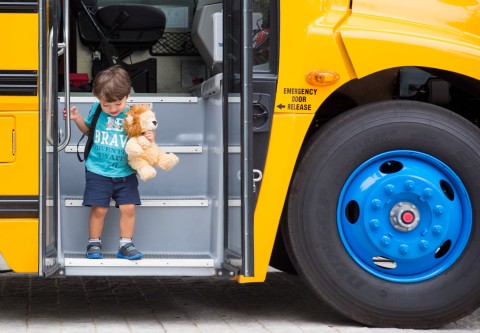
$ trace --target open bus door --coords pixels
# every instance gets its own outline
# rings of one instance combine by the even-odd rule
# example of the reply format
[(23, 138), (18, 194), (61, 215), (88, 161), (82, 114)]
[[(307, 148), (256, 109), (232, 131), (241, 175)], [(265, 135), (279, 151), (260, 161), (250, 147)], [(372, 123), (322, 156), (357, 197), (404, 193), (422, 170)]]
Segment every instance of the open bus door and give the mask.
[[(59, 260), (59, 205), (60, 201), (59, 192), (59, 167), (58, 152), (67, 146), (70, 136), (70, 118), (66, 120), (65, 131), (60, 131), (59, 120), (62, 116), (57, 104), (59, 86), (58, 81), (59, 74), (58, 63), (61, 58), (64, 64), (65, 92), (67, 97), (69, 93), (68, 74), (69, 63), (68, 58), (68, 36), (69, 16), (60, 13), (68, 13), (69, 0), (65, 0), (62, 10), (60, 0), (47, 0), (39, 2), (40, 24), (40, 69), (39, 90), (40, 100), (39, 104), (41, 124), (40, 137), (41, 156), (40, 169), (40, 234), (39, 273), (48, 276), (58, 273), (61, 267)], [(68, 107), (68, 97), (65, 105)]]
[[(72, 154), (68, 155), (70, 136), (70, 121), (68, 111), (66, 120), (62, 119), (62, 108), (70, 108), (68, 29), (70, 23), (68, 15), (59, 16), (60, 0), (45, 0), (41, 6), (41, 46), (40, 103), (42, 131), (41, 136), (41, 226), (40, 271), (43, 276), (97, 274), (115, 275), (122, 274), (152, 275), (201, 274), (212, 275), (216, 273), (229, 276), (240, 274), (246, 276), (253, 276), (253, 212), (254, 178), (252, 162), (252, 21), (249, 1), (225, 2), (219, 18), (219, 42), (224, 46), (218, 63), (223, 63), (223, 69), (209, 80), (219, 81), (219, 92), (209, 104), (199, 103), (197, 96), (192, 98), (190, 111), (202, 116), (208, 115), (206, 128), (185, 129), (215, 142), (200, 142), (215, 157), (215, 163), (207, 163), (206, 196), (212, 204), (199, 215), (196, 208), (162, 208), (161, 203), (156, 207), (154, 202), (176, 201), (179, 196), (167, 191), (159, 198), (153, 182), (142, 183), (142, 195), (154, 203), (137, 210), (145, 224), (152, 223), (148, 232), (145, 228), (138, 228), (137, 239), (143, 239), (144, 253), (154, 255), (132, 266), (129, 262), (121, 261), (114, 257), (114, 245), (107, 249), (104, 261), (87, 261), (82, 255), (83, 248), (72, 225), (81, 230), (86, 226), (81, 223), (73, 223), (67, 229), (65, 221), (85, 220), (86, 210), (78, 209), (81, 195), (77, 187), (70, 193), (72, 204), (66, 202), (65, 193), (66, 182), (71, 181), (69, 165)], [(203, 238), (190, 234), (192, 230), (155, 222), (161, 213), (168, 220), (178, 220), (185, 225), (197, 221), (195, 227), (202, 225)], [(206, 267), (199, 260), (186, 264), (176, 257), (192, 254), (192, 243), (195, 251), (210, 258)], [(170, 243), (152, 241), (148, 236), (153, 233), (178, 237), (178, 241)], [(184, 106), (179, 102), (171, 102), (166, 106), (154, 106), (160, 109), (159, 116), (167, 110), (183, 110)], [(191, 172), (169, 176), (187, 179), (186, 184), (195, 184), (198, 176)], [(192, 121), (190, 114), (185, 116), (179, 111), (175, 115), (172, 123), (184, 124)], [(142, 103), (158, 103), (160, 93), (142, 95)], [(198, 194), (198, 187), (186, 185), (182, 193)], [(68, 13), (69, 1), (64, 0), (62, 13)], [(185, 161), (199, 157), (204, 162), (203, 155), (185, 157)], [(81, 171), (81, 164), (70, 164), (71, 168)], [(58, 63), (64, 63), (63, 74), (58, 70)], [(135, 104), (139, 97), (134, 95), (130, 101)], [(63, 84), (58, 79), (61, 74), (66, 78)], [(190, 236), (188, 243), (182, 242), (186, 235)], [(167, 264), (160, 256), (168, 257)], [(103, 263), (108, 267), (103, 271), (101, 267)], [(65, 91), (59, 98), (59, 90)]]
[[(225, 237), (225, 263), (224, 268), (229, 267), (238, 269), (240, 274), (247, 276), (253, 276), (253, 238), (254, 184), (252, 142), (252, 49), (252, 14), (250, 1), (224, 1), (223, 31), (224, 45), (224, 92), (225, 122), (224, 127), (226, 136), (224, 140), (228, 145), (225, 149), (226, 173), (229, 178), (225, 183), (228, 196), (225, 223), (226, 230)], [(239, 154), (231, 154), (237, 146), (240, 150)], [(240, 124), (236, 129), (234, 124)], [(236, 209), (239, 205), (240, 209)]]

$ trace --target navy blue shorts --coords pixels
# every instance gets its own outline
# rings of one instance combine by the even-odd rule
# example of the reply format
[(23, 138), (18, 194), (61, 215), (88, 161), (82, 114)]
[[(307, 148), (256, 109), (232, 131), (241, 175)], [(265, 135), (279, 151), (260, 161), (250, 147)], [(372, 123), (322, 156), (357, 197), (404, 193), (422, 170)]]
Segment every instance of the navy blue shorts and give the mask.
[(126, 177), (112, 178), (99, 175), (89, 171), (86, 171), (86, 184), (84, 193), (83, 204), (85, 206), (92, 206), (109, 207), (111, 199), (115, 200), (117, 208), (120, 205), (131, 204), (140, 205), (141, 203), (138, 188), (138, 180), (136, 174), (133, 174)]

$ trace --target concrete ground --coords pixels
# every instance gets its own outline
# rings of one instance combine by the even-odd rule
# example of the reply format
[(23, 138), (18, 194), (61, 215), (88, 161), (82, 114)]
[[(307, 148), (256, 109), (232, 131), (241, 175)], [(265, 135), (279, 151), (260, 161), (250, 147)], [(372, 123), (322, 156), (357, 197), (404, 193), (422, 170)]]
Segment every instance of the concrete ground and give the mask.
[[(424, 332), (420, 330), (409, 330), (369, 328), (348, 320), (333, 311), (309, 292), (297, 276), (278, 272), (270, 272), (265, 283), (242, 285), (232, 281), (209, 278), (149, 277), (71, 277), (60, 279), (45, 279), (34, 276), (9, 273), (0, 274), (0, 333), (40, 332), (45, 333), (112, 333), (135, 332), (144, 333), (157, 332), (180, 333), (313, 333), (347, 332), (398, 333)], [(467, 317), (442, 329), (430, 330), (427, 332), (480, 332), (480, 310)]]

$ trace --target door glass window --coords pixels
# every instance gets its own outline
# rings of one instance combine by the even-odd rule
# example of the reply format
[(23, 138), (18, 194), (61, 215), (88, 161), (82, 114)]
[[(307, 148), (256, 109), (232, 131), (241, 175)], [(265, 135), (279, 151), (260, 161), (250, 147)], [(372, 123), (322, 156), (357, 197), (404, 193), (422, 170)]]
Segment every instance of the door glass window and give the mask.
[(270, 18), (270, 0), (254, 0), (252, 4), (252, 21), (253, 25), (252, 29), (253, 36), (252, 40), (253, 58), (253, 62), (254, 70), (263, 70), (267, 71), (270, 67), (270, 63), (269, 59), (270, 55), (270, 39), (271, 35)]

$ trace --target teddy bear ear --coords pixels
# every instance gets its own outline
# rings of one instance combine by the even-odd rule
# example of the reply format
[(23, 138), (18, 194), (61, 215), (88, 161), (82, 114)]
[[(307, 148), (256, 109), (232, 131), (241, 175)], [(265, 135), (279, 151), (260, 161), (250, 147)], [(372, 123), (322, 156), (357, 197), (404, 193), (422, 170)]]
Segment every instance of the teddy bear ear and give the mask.
[(133, 116), (131, 115), (127, 115), (124, 120), (125, 120), (125, 122), (129, 125), (131, 125), (133, 122)]

